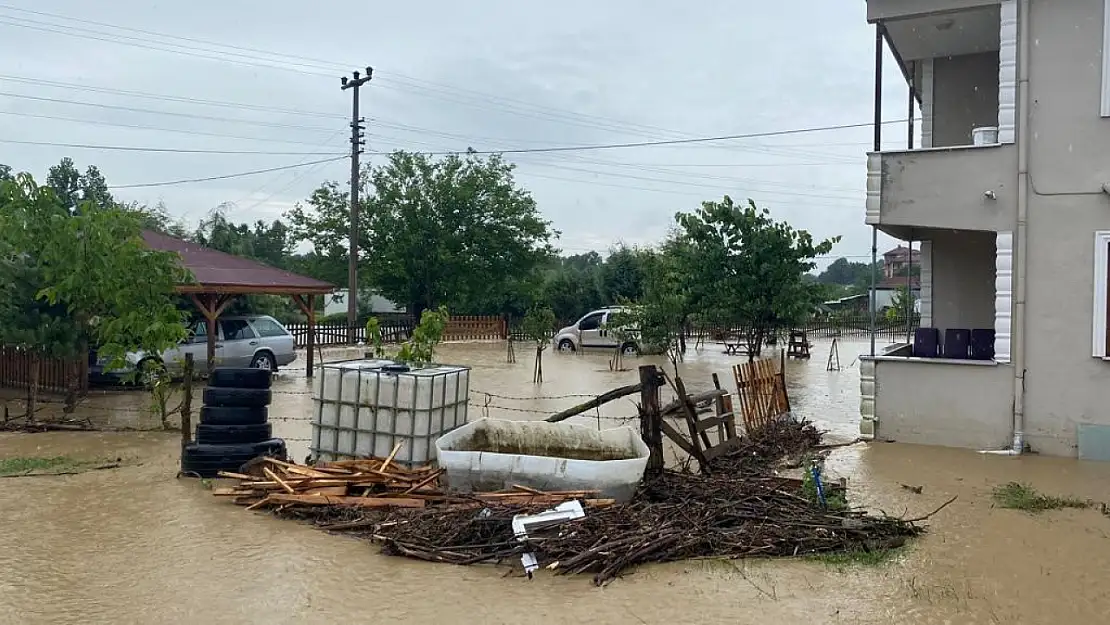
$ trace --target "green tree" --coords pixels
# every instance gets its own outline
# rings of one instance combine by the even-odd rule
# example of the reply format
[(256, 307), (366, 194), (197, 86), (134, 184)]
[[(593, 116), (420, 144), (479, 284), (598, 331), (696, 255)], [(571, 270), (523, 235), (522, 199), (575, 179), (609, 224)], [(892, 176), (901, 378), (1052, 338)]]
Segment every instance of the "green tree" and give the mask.
[(189, 279), (173, 254), (150, 250), (141, 239), (142, 224), (134, 214), (111, 205), (101, 205), (89, 200), (76, 207), (67, 206), (52, 187), (38, 186), (29, 175), (23, 174), (0, 185), (0, 249), (4, 253), (6, 278), (15, 278), (19, 288), (7, 289), (0, 295), (0, 332), (6, 342), (13, 342), (33, 351), (37, 356), (82, 357), (90, 344), (97, 346), (99, 354), (108, 359), (108, 367), (122, 367), (127, 352), (160, 353), (186, 336), (180, 313), (174, 305), (173, 292), (178, 284)]
[(523, 319), (522, 329), (526, 339), (534, 342), (536, 353), (533, 379), (534, 383), (543, 383), (542, 354), (551, 342), (556, 324), (555, 314), (550, 308), (534, 307), (527, 312)]
[(678, 376), (678, 363), (682, 360), (684, 334), (695, 296), (689, 285), (689, 269), (682, 242), (672, 237), (664, 244), (659, 252), (644, 256), (644, 286), (641, 300), (625, 312), (613, 315), (610, 325), (635, 328), (642, 349), (664, 352)]
[(601, 290), (609, 303), (639, 299), (643, 294), (644, 273), (643, 268), (643, 252), (626, 246), (622, 245), (612, 251), (601, 267)]
[(864, 279), (870, 280), (870, 263), (854, 262), (842, 257), (834, 261), (816, 277), (818, 282), (826, 284), (834, 284), (846, 286), (852, 285)]
[(913, 314), (916, 301), (916, 297), (912, 294), (910, 289), (906, 284), (898, 287), (892, 295), (891, 304), (885, 311), (886, 318), (890, 321), (894, 321), (906, 319)]
[[(484, 157), (471, 153), (436, 160), (425, 155), (397, 151), (383, 165), (363, 174), (363, 183), (372, 182), (373, 192), (365, 196), (364, 213), (367, 217), (360, 230), (360, 246), (366, 254), (362, 260), (366, 282), (392, 301), (405, 302), (413, 315), (442, 304), (462, 313), (506, 312), (522, 300), (522, 293), (534, 286), (527, 278), (553, 253), (550, 243), (555, 234), (539, 213), (533, 198), (513, 181), (512, 166), (498, 156)], [(348, 232), (348, 197), (336, 183), (327, 183), (313, 193), (305, 205), (299, 205), (288, 215), (298, 237), (311, 242), (317, 253), (336, 259), (345, 258)]]
[(114, 200), (108, 188), (106, 180), (96, 166), (89, 165), (84, 173), (79, 172), (73, 160), (65, 156), (58, 165), (50, 168), (45, 183), (54, 190), (61, 205), (68, 211), (74, 212), (80, 204), (91, 203), (97, 206), (105, 207), (114, 204)]
[(700, 306), (746, 328), (750, 359), (758, 354), (764, 338), (772, 331), (804, 321), (821, 297), (815, 286), (804, 279), (805, 274), (815, 267), (815, 257), (830, 252), (839, 237), (817, 242), (805, 230), (796, 230), (786, 223), (774, 221), (767, 209), (759, 209), (751, 199), (746, 205), (736, 204), (726, 195), (721, 202), (704, 202), (701, 208), (692, 213), (678, 213), (675, 218), (680, 228), (679, 238), (685, 250), (682, 266), (691, 286), (691, 295)]

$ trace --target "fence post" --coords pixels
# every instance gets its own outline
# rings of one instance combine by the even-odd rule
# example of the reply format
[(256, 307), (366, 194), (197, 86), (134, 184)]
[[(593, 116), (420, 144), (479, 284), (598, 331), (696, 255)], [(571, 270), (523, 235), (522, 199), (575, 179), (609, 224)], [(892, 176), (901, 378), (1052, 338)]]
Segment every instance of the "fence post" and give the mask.
[(180, 412), (181, 416), (181, 446), (183, 452), (186, 445), (190, 444), (192, 437), (192, 425), (191, 412), (193, 388), (194, 370), (194, 358), (192, 353), (186, 353), (185, 356), (183, 384), (182, 389), (184, 394), (182, 400)]
[(643, 365), (638, 368), (641, 388), (640, 417), (641, 437), (648, 446), (650, 453), (645, 473), (646, 477), (658, 476), (663, 472), (664, 464), (662, 440), (662, 419), (660, 411), (660, 383), (659, 374), (655, 365)]

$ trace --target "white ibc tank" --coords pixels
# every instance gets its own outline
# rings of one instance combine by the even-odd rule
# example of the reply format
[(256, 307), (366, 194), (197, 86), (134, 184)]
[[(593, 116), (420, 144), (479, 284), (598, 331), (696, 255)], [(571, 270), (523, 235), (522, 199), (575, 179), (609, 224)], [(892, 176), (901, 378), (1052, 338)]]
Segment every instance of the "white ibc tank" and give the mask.
[(321, 365), (313, 384), (314, 410), (312, 444), (313, 455), (324, 460), (363, 456), (387, 456), (398, 442), (403, 445), (394, 461), (410, 465), (426, 463), (435, 459), (435, 439), (466, 423), (469, 391), (469, 368), (441, 365), (410, 369), (389, 360), (355, 360)]

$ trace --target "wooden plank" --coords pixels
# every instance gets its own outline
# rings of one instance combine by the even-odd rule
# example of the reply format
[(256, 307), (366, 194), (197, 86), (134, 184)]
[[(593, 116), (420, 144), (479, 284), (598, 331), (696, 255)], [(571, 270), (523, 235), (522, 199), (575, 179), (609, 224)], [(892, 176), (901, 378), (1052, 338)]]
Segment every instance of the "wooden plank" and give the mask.
[(707, 460), (711, 461), (716, 458), (731, 452), (739, 448), (743, 439), (739, 438), (728, 440), (714, 447), (709, 449), (704, 452)]
[(729, 413), (724, 415), (699, 419), (697, 427), (700, 433), (715, 427), (722, 427), (727, 423), (728, 419), (732, 417), (731, 413)]
[(284, 503), (313, 506), (330, 505), (349, 506), (367, 508), (382, 508), (389, 507), (412, 508), (420, 508), (425, 507), (425, 501), (421, 499), (401, 498), (359, 497), (318, 495), (306, 495), (272, 494), (265, 499), (270, 503)]
[(294, 494), (296, 491), (288, 484), (279, 478), (272, 470), (267, 467), (262, 467), (263, 473), (272, 480), (276, 482), (283, 490), (290, 494)]
[(669, 422), (664, 421), (660, 423), (663, 432), (669, 439), (684, 451), (693, 457), (697, 454), (692, 444), (687, 441)]

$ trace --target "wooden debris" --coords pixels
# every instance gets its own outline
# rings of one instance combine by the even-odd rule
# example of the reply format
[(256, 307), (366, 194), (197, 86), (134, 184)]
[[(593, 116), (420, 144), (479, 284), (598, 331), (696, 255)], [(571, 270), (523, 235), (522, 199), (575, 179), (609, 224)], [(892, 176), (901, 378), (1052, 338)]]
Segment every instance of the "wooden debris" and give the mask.
[(405, 468), (392, 462), (399, 448), (395, 447), (389, 457), (319, 463), (310, 467), (270, 458), (262, 459), (250, 469), (261, 475), (221, 472), (218, 476), (239, 480), (238, 486), (213, 489), (214, 496), (232, 498), (234, 503), (253, 509), (280, 507), (283, 513), (295, 513), (296, 509), (335, 506), (371, 510), (435, 507), (452, 511), (484, 508), (491, 505), (506, 506), (552, 507), (572, 499), (580, 499), (586, 507), (600, 508), (612, 505), (614, 500), (599, 498), (599, 491), (545, 491), (518, 485), (506, 492), (450, 494), (439, 489), (437, 483), (443, 471), (432, 467)]

